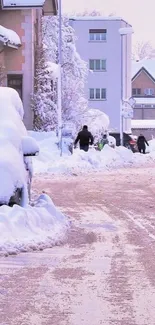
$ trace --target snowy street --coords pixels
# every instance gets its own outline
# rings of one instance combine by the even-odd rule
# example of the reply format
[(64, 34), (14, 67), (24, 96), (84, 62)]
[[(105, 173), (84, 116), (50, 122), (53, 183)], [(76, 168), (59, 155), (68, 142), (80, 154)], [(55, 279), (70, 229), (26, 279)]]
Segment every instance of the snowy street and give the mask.
[(0, 325), (101, 325), (155, 325), (155, 222), (154, 218), (155, 204), (155, 168), (148, 168), (131, 168), (91, 174), (86, 176), (82, 175), (63, 176), (53, 175), (39, 175), (34, 178), (33, 185), (33, 195), (37, 197), (43, 190), (52, 198), (54, 202), (65, 214), (69, 215), (72, 225), (65, 242), (58, 246), (39, 252), (31, 252), (0, 259)]

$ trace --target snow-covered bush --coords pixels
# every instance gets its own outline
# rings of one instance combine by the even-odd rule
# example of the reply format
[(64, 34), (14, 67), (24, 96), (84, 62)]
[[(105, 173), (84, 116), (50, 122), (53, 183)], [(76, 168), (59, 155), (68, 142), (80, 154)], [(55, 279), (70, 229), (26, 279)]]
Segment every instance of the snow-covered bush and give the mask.
[(89, 109), (87, 113), (83, 116), (83, 124), (84, 124), (88, 125), (89, 129), (95, 138), (95, 142), (97, 142), (102, 136), (102, 135), (108, 131), (109, 123), (109, 117), (103, 112), (98, 109)]

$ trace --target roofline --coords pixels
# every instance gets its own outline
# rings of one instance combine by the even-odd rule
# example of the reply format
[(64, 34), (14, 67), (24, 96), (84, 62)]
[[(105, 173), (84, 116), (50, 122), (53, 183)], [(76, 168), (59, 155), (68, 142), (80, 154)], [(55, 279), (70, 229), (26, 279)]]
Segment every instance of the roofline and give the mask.
[(154, 77), (148, 72), (148, 71), (145, 67), (141, 67), (136, 74), (132, 77), (131, 81), (133, 82), (138, 76), (143, 70), (153, 81), (154, 83), (155, 81)]
[[(89, 17), (85, 16), (84, 15), (82, 19), (82, 16), (80, 19), (80, 15), (78, 18), (78, 15), (76, 19), (76, 17), (72, 17), (68, 19), (74, 21), (121, 21), (127, 24), (128, 24), (128, 26), (132, 27), (132, 25), (130, 24), (125, 20), (120, 17), (116, 17), (112, 18), (112, 16), (108, 16), (110, 17), (110, 19), (107, 17), (103, 18), (105, 17), (102, 17), (98, 16), (99, 17), (95, 19), (94, 17), (94, 19), (92, 18), (90, 19)], [(97, 17), (97, 16), (93, 16), (96, 17)], [(93, 17), (92, 15), (91, 17)], [(84, 18), (85, 17), (87, 18)]]

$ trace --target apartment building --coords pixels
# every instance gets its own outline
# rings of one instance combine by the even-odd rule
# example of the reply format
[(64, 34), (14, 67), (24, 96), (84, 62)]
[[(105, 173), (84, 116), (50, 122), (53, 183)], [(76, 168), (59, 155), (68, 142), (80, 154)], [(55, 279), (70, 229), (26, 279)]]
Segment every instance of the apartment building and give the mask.
[[(120, 35), (119, 28), (132, 28), (127, 22), (120, 18), (114, 17), (74, 17), (70, 19), (70, 25), (74, 28), (77, 38), (76, 47), (77, 45), (77, 50), (80, 55), (89, 65), (89, 73), (88, 80), (85, 86), (85, 94), (89, 101), (89, 107), (92, 108), (99, 109), (107, 114), (110, 119), (110, 126), (111, 130), (119, 130), (120, 124), (120, 106), (122, 91), (124, 99), (131, 97), (131, 34), (124, 35)], [(124, 130), (130, 131), (131, 127), (131, 120), (127, 118), (124, 122)]]
[(42, 15), (53, 15), (57, 14), (57, 0), (13, 0), (15, 1), (7, 0), (0, 0), (0, 69), (3, 70), (4, 77), (1, 81), (2, 86), (8, 86), (17, 90), (20, 96), (23, 101), (25, 114), (24, 119), (25, 124), (28, 129), (33, 129), (33, 112), (31, 108), (31, 96), (34, 90), (35, 64), (35, 49), (41, 42), (41, 19)]

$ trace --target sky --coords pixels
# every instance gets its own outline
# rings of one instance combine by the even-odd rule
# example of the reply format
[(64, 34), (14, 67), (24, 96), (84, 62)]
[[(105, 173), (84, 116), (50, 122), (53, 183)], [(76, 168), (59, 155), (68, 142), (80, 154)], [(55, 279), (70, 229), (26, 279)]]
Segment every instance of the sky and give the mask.
[(141, 41), (145, 42), (150, 41), (155, 48), (155, 0), (148, 0), (146, 1), (138, 0), (83, 0), (62, 0), (63, 12), (73, 12), (75, 11), (80, 12), (86, 9), (90, 10), (94, 10), (100, 11), (106, 15), (113, 13), (117, 16), (121, 17), (131, 24), (133, 27), (134, 32), (133, 39), (134, 44)]

